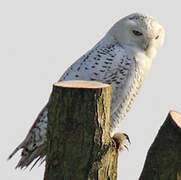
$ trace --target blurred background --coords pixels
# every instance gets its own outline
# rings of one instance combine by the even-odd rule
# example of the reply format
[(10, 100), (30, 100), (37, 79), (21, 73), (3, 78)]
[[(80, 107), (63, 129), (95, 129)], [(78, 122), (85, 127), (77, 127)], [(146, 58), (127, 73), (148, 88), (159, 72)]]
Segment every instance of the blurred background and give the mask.
[(180, 79), (180, 69), (181, 65), (180, 50), (181, 14), (179, 1), (162, 1), (153, 0), (151, 1), (134, 1), (128, 0), (124, 2), (119, 0), (108, 1), (98, 0), (94, 0), (90, 1), (80, 0), (73, 1), (69, 0), (64, 1), (52, 0), (33, 0), (29, 1), (19, 0), (8, 0), (4, 1), (0, 1), (0, 79), (1, 85), (0, 92), (0, 107), (1, 111), (0, 116), (1, 121), (0, 132), (1, 151), (0, 156), (1, 167), (0, 168), (0, 178), (18, 180), (43, 179), (44, 169), (44, 164), (39, 167), (35, 167), (32, 171), (26, 170), (16, 170), (14, 169), (20, 157), (20, 151), (11, 161), (7, 161), (7, 158), (17, 145), (24, 139), (38, 114), (48, 99), (52, 89), (52, 84), (58, 80), (63, 73), (70, 65), (98, 42), (117, 20), (133, 12), (139, 12), (146, 13), (154, 17), (164, 26), (166, 33), (166, 40), (163, 48), (159, 50), (158, 54), (153, 62), (152, 68), (131, 110), (121, 125), (120, 130), (128, 134), (132, 143), (128, 151), (120, 152), (118, 166), (118, 180), (137, 180), (143, 167), (146, 154), (160, 127), (171, 109), (181, 112), (181, 105), (180, 94), (181, 90)]

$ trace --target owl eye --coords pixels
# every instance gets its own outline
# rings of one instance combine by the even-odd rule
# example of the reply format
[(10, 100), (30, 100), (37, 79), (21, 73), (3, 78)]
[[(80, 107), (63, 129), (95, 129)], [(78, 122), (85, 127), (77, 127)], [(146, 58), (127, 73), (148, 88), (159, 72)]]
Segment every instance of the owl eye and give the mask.
[(154, 38), (156, 39), (160, 38), (159, 37), (159, 35)]
[(141, 32), (134, 30), (132, 31), (134, 35), (139, 36), (143, 35)]

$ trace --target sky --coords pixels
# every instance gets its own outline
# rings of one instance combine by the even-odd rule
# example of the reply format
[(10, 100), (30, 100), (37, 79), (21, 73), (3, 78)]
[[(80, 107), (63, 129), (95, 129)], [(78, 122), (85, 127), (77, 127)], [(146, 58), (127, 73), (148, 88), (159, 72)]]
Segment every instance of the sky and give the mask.
[(181, 112), (181, 107), (180, 94), (181, 90), (180, 75), (181, 60), (180, 55), (180, 41), (181, 23), (180, 18), (181, 14), (179, 1), (159, 1), (155, 0), (149, 1), (134, 1), (128, 0), (124, 2), (119, 0), (106, 1), (104, 0), (93, 0), (89, 1), (81, 0), (72, 1), (68, 0), (64, 1), (52, 0), (33, 0), (29, 1), (19, 0), (7, 0), (5, 1), (0, 1), (0, 79), (1, 85), (0, 92), (0, 106), (1, 110), (0, 117), (1, 121), (0, 132), (1, 151), (0, 156), (1, 167), (0, 168), (0, 178), (18, 180), (43, 179), (44, 171), (44, 164), (39, 167), (35, 167), (32, 171), (26, 170), (16, 170), (14, 169), (20, 157), (20, 152), (15, 155), (12, 160), (7, 161), (7, 158), (14, 148), (22, 142), (28, 132), (40, 110), (47, 101), (52, 89), (52, 84), (57, 81), (66, 69), (75, 61), (98, 42), (115, 22), (119, 20), (120, 18), (135, 12), (139, 12), (146, 13), (156, 18), (165, 29), (166, 33), (166, 39), (163, 48), (159, 50), (157, 55), (153, 61), (151, 70), (135, 102), (130, 111), (120, 126), (120, 131), (127, 133), (132, 141), (128, 151), (125, 151), (119, 154), (118, 165), (118, 180), (137, 180), (142, 170), (147, 152), (155, 137), (160, 127), (163, 123), (169, 111), (174, 110)]

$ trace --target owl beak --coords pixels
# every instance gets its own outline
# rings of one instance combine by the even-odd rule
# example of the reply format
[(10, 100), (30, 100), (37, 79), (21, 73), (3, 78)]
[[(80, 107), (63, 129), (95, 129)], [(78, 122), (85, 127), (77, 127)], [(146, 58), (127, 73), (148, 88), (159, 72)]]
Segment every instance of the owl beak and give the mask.
[(144, 45), (144, 50), (147, 51), (150, 46), (152, 40), (151, 39), (150, 37), (149, 40), (146, 41)]
[(144, 47), (144, 49), (146, 52), (149, 46), (149, 43), (146, 43)]
[(155, 36), (153, 35), (148, 37), (147, 36), (147, 40), (144, 45), (144, 50), (147, 51), (151, 45), (155, 38)]

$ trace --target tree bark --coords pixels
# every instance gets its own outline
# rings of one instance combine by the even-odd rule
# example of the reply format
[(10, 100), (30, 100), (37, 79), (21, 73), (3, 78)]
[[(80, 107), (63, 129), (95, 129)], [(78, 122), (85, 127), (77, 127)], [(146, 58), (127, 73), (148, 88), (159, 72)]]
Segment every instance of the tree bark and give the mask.
[(143, 170), (139, 179), (140, 180), (181, 180), (181, 114), (178, 114), (180, 113), (174, 111), (170, 111), (164, 123), (160, 129), (156, 137), (147, 154), (147, 155)]
[(49, 105), (48, 120), (47, 146), (46, 167), (44, 180), (99, 180), (116, 180), (118, 150), (116, 148), (116, 144), (109, 134), (110, 122), (110, 107), (112, 90), (110, 85), (97, 82), (79, 81), (65, 81), (63, 82), (55, 83), (53, 87), (53, 91), (51, 96), (51, 100)]

